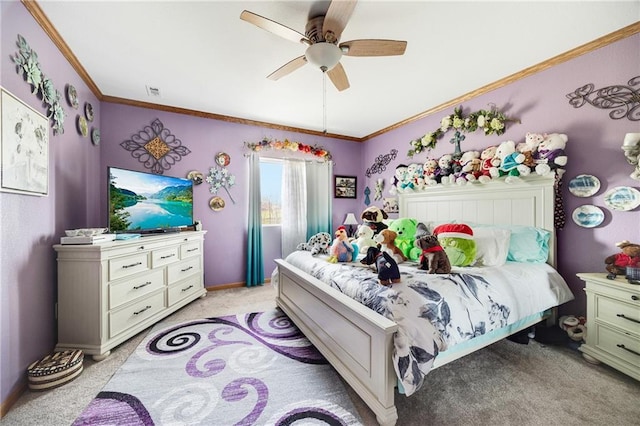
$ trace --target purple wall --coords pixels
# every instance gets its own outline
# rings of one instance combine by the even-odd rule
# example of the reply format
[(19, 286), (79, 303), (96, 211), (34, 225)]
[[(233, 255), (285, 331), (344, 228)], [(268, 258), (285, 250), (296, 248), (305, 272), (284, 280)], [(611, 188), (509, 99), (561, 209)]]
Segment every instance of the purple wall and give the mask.
[[(65, 132), (59, 136), (49, 135), (49, 195), (45, 197), (0, 193), (1, 230), (0, 257), (0, 348), (0, 396), (3, 402), (21, 381), (25, 381), (25, 370), (28, 364), (50, 352), (56, 343), (56, 321), (54, 311), (56, 296), (56, 268), (55, 255), (52, 245), (57, 243), (66, 228), (99, 226), (99, 194), (100, 178), (97, 173), (100, 163), (100, 149), (92, 145), (89, 139), (81, 137), (76, 130), (75, 119), (83, 111), (70, 108), (65, 100), (63, 104), (67, 117), (64, 124)], [(100, 103), (19, 1), (1, 1), (0, 6), (1, 15), (0, 68), (0, 85), (39, 112), (45, 113), (45, 107), (31, 92), (31, 88), (16, 71), (10, 56), (17, 52), (17, 35), (21, 34), (37, 54), (42, 71), (51, 78), (56, 88), (64, 94), (65, 84), (72, 84), (77, 90), (80, 103), (89, 102), (93, 105), (95, 113), (94, 125), (100, 127)]]
[[(362, 168), (360, 162), (363, 144), (341, 140), (276, 130), (197, 117), (108, 103), (103, 103), (101, 120), (104, 128), (102, 132), (100, 178), (105, 183), (101, 188), (100, 204), (106, 226), (106, 166), (114, 166), (144, 171), (142, 164), (119, 145), (158, 118), (168, 130), (192, 151), (163, 174), (174, 176), (186, 176), (189, 171), (197, 170), (206, 175), (211, 167), (215, 166), (215, 155), (220, 152), (226, 152), (232, 158), (227, 170), (236, 177), (236, 183), (229, 191), (234, 203), (222, 188), (217, 194), (225, 200), (226, 206), (222, 211), (214, 212), (209, 207), (209, 201), (214, 195), (209, 192), (210, 185), (205, 182), (194, 187), (194, 218), (202, 221), (203, 228), (209, 232), (205, 238), (205, 286), (245, 282), (246, 236), (248, 209), (248, 159), (243, 155), (249, 152), (244, 147), (244, 142), (256, 142), (265, 137), (293, 140), (311, 145), (319, 145), (330, 151), (335, 160), (334, 173), (352, 175)], [(280, 237), (277, 230), (272, 229), (265, 236), (265, 276), (269, 276), (274, 266), (272, 259), (280, 257)], [(334, 202), (333, 222), (336, 226), (343, 221), (347, 211), (360, 211), (356, 200), (339, 199)]]
[[(332, 152), (335, 162), (334, 173), (358, 176), (359, 196), (357, 200), (334, 200), (334, 229), (342, 222), (347, 212), (360, 213), (365, 207), (362, 192), (366, 184), (373, 190), (375, 177), (385, 177), (388, 181), (398, 163), (405, 162), (410, 140), (438, 126), (443, 111), (362, 144), (106, 103), (100, 104), (80, 78), (20, 2), (3, 0), (0, 4), (1, 38), (0, 85), (43, 113), (44, 109), (17, 72), (9, 57), (16, 52), (17, 33), (23, 35), (37, 53), (43, 70), (62, 92), (68, 82), (76, 87), (81, 103), (91, 102), (103, 137), (100, 146), (95, 147), (75, 131), (76, 111), (64, 104), (68, 115), (63, 136), (50, 136), (50, 193), (47, 198), (0, 193), (1, 230), (0, 259), (0, 397), (3, 403), (24, 382), (26, 365), (52, 351), (56, 341), (54, 306), (56, 299), (56, 277), (55, 254), (52, 248), (66, 229), (106, 225), (106, 166), (111, 165), (139, 170), (144, 169), (120, 144), (157, 118), (192, 152), (164, 174), (184, 176), (191, 170), (207, 171), (214, 163), (214, 155), (222, 150), (231, 155), (230, 172), (236, 176), (237, 184), (230, 191), (237, 204), (231, 203), (225, 192), (220, 194), (228, 203), (222, 212), (212, 212), (207, 205), (211, 196), (206, 183), (195, 188), (195, 215), (207, 230), (205, 284), (213, 286), (244, 281), (245, 243), (247, 208), (247, 161), (244, 156), (243, 141), (255, 142), (265, 136), (280, 139), (286, 138), (323, 146)], [(578, 199), (564, 192), (567, 213), (581, 203), (593, 203), (604, 208), (603, 193), (616, 185), (640, 186), (628, 177), (631, 170), (620, 149), (625, 132), (639, 131), (637, 122), (608, 119), (608, 112), (587, 106), (574, 110), (564, 95), (591, 81), (598, 87), (625, 83), (640, 70), (638, 46), (638, 35), (465, 103), (465, 110), (482, 109), (492, 102), (523, 121), (501, 137), (467, 136), (463, 149), (480, 148), (508, 139), (521, 140), (526, 131), (567, 133), (570, 139), (567, 149), (569, 156), (568, 179), (580, 173), (592, 173), (601, 179), (604, 188), (592, 199)], [(581, 283), (573, 276), (577, 271), (602, 271), (602, 258), (615, 251), (615, 242), (624, 239), (640, 241), (639, 212), (611, 212), (606, 207), (607, 219), (601, 227), (594, 229), (579, 228), (569, 220), (565, 229), (559, 235), (559, 269), (579, 297), (566, 311), (583, 314), (585, 309)], [(393, 147), (399, 150), (399, 156), (382, 175), (374, 175), (367, 183), (364, 173), (378, 155), (388, 153)], [(274, 235), (264, 246), (268, 248), (266, 272), (268, 276), (273, 266), (271, 259), (279, 256)], [(444, 140), (432, 154), (439, 155), (451, 151), (451, 146)], [(424, 153), (416, 158), (424, 160)]]
[[(502, 136), (485, 136), (481, 133), (468, 134), (462, 145), (462, 150), (481, 149), (508, 140), (523, 142), (526, 132), (547, 133), (566, 133), (569, 138), (566, 150), (569, 159), (562, 192), (567, 218), (565, 229), (558, 232), (558, 269), (573, 290), (576, 300), (562, 307), (562, 311), (574, 314), (585, 314), (586, 308), (583, 282), (574, 275), (579, 272), (604, 272), (604, 258), (618, 251), (614, 243), (625, 239), (635, 242), (640, 241), (640, 209), (626, 212), (610, 210), (604, 203), (604, 193), (615, 186), (640, 187), (640, 182), (629, 177), (633, 169), (625, 160), (621, 148), (625, 132), (640, 132), (640, 122), (626, 119), (614, 120), (609, 117), (610, 110), (602, 110), (587, 104), (577, 109), (569, 104), (566, 95), (588, 83), (593, 83), (597, 89), (612, 85), (624, 85), (640, 72), (640, 35), (636, 35), (463, 103), (465, 113), (482, 109), (493, 103), (509, 116), (519, 118), (522, 124), (512, 124)], [(384, 177), (388, 187), (396, 165), (401, 163), (424, 162), (428, 155), (425, 151), (411, 159), (406, 156), (411, 140), (438, 128), (441, 117), (453, 112), (451, 108), (377, 137), (366, 142), (363, 160), (366, 169), (378, 155), (386, 153), (394, 147), (399, 151), (398, 157), (383, 174), (372, 176), (368, 184), (372, 186), (376, 178)], [(605, 210), (606, 219), (599, 227), (590, 229), (581, 228), (571, 220), (571, 211), (583, 204), (593, 204)], [(579, 198), (569, 193), (566, 182), (580, 174), (593, 174), (601, 180), (601, 189), (594, 197)], [(453, 152), (452, 145), (448, 142), (452, 134), (448, 132), (429, 155), (434, 158)]]

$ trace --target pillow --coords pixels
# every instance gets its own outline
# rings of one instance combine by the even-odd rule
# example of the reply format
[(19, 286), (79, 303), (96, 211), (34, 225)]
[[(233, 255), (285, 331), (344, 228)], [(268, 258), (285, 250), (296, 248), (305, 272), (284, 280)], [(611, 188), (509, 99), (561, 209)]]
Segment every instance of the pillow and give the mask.
[(483, 228), (496, 229), (505, 229), (511, 231), (507, 260), (511, 261), (533, 263), (543, 263), (547, 262), (549, 251), (550, 232), (541, 228), (519, 225), (501, 225), (471, 224), (474, 230)]
[(507, 259), (510, 244), (511, 230), (498, 228), (486, 227), (473, 227), (474, 239), (476, 243), (476, 257), (474, 266), (500, 266), (504, 265)]

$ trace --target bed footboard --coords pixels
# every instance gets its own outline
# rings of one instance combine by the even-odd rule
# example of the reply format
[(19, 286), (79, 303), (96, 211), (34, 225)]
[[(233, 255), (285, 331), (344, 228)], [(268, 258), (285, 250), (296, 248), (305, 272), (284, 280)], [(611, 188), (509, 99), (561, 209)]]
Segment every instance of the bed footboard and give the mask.
[(397, 328), (396, 324), (282, 260), (278, 258), (278, 289), (276, 299), (277, 305), (283, 310), (325, 357), (344, 379), (358, 394), (376, 415), (377, 421), (382, 425), (394, 425), (398, 417), (394, 401), (394, 390), (397, 380), (392, 364), (393, 335)]

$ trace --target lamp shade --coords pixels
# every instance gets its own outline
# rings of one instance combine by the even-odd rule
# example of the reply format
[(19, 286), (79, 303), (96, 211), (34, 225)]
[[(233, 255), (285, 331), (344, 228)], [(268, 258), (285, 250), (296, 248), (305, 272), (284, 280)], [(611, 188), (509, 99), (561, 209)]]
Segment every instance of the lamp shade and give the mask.
[(358, 223), (358, 222), (354, 214), (355, 213), (348, 213), (343, 224), (346, 225), (357, 225)]
[(339, 62), (342, 55), (342, 52), (339, 47), (333, 44), (325, 42), (319, 42), (308, 47), (305, 54), (307, 61), (324, 71), (330, 70)]

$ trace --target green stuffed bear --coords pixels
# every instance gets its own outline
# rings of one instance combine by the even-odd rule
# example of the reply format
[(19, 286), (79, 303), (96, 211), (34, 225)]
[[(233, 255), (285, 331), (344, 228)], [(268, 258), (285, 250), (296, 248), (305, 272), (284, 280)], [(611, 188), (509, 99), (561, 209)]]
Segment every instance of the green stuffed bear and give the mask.
[(395, 244), (401, 251), (406, 258), (413, 261), (417, 261), (421, 254), (421, 250), (415, 246), (415, 236), (418, 224), (417, 220), (408, 218), (400, 218), (392, 221), (389, 225), (388, 229), (393, 230), (397, 235), (395, 240)]
[(476, 256), (476, 244), (473, 238), (473, 231), (467, 224), (444, 224), (437, 227), (433, 230), (433, 234), (437, 236), (439, 241), (446, 253), (452, 266), (469, 266), (474, 263)]

